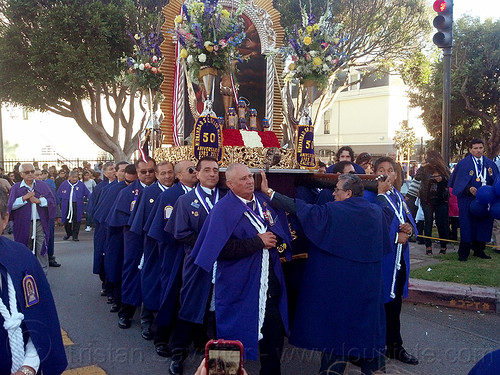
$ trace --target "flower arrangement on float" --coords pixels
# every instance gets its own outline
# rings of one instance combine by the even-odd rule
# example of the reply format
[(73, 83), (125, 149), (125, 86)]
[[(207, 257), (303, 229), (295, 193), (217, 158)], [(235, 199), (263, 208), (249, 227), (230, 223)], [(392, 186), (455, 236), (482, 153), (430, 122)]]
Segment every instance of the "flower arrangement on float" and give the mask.
[(162, 54), (160, 50), (160, 46), (163, 40), (162, 32), (153, 32), (146, 36), (140, 32), (133, 35), (129, 32), (127, 32), (134, 44), (132, 56), (126, 56), (121, 59), (128, 68), (125, 74), (124, 81), (125, 85), (144, 91), (150, 89), (155, 91), (158, 90), (162, 82), (163, 78), (159, 68), (163, 60)]
[(187, 0), (183, 5), (181, 14), (175, 17), (175, 34), (181, 46), (180, 58), (186, 60), (192, 82), (199, 83), (199, 73), (202, 68), (209, 67), (224, 73), (228, 72), (230, 68), (230, 60), (241, 59), (237, 47), (245, 40), (244, 24), (241, 16), (244, 9), (244, 2), (240, 0), (238, 9), (232, 11), (225, 9), (215, 0)]
[(336, 68), (341, 64), (342, 56), (339, 50), (343, 40), (340, 35), (342, 24), (336, 24), (332, 22), (333, 16), (329, 9), (316, 23), (316, 17), (312, 12), (308, 15), (304, 7), (302, 10), (302, 25), (300, 28), (295, 25), (289, 39), (290, 45), (282, 49), (285, 63), (291, 60), (285, 72), (285, 79), (292, 80), (298, 80), (301, 85), (309, 81), (313, 81), (320, 88), (324, 89), (328, 84), (329, 78)]

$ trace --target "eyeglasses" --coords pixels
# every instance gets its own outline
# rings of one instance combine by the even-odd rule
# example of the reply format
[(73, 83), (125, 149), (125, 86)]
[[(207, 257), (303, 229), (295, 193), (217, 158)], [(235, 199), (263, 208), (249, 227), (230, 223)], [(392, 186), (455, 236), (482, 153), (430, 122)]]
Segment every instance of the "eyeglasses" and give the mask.
[(189, 167), (187, 171), (188, 171), (189, 174), (191, 174), (195, 173), (195, 168), (193, 167)]
[(145, 170), (140, 170), (139, 172), (144, 175), (149, 173), (150, 174), (156, 173), (155, 172), (155, 170), (153, 169), (149, 169)]
[(334, 188), (334, 192), (337, 193), (339, 191), (347, 191), (344, 189), (338, 188)]
[(22, 172), (25, 174), (33, 174), (36, 172), (33, 170), (27, 170)]

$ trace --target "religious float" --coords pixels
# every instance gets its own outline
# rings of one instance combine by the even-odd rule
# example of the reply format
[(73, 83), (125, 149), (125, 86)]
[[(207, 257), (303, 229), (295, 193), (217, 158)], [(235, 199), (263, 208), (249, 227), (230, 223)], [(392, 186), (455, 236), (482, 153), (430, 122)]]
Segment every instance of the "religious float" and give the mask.
[[(316, 174), (317, 162), (314, 152), (314, 123), (318, 116), (311, 113), (314, 100), (324, 100), (324, 90), (332, 78), (332, 73), (342, 65), (341, 49), (342, 39), (337, 37), (340, 27), (332, 22), (331, 12), (327, 12), (319, 19), (303, 10), (300, 24), (283, 46), (285, 33), (280, 23), (280, 13), (266, 0), (172, 0), (162, 9), (165, 20), (161, 31), (163, 39), (160, 48), (163, 57), (159, 70), (164, 78), (159, 89), (163, 95), (159, 108), (162, 114), (161, 125), (154, 115), (152, 124), (139, 145), (141, 151), (147, 147), (156, 160), (176, 161), (190, 159), (195, 162), (206, 154), (215, 157), (222, 169), (234, 162), (242, 163), (253, 169), (266, 169), (271, 186), (286, 194), (293, 195), (296, 185), (333, 188), (337, 176)], [(296, 99), (292, 99), (291, 86), (292, 81), (298, 91)]]

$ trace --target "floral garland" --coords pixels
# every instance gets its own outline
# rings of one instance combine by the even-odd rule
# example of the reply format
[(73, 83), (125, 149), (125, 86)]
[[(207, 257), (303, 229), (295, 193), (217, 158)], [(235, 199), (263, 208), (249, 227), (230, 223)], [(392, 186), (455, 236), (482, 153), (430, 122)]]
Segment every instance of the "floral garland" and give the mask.
[(231, 61), (235, 59), (241, 60), (237, 47), (242, 43), (246, 36), (243, 30), (243, 21), (241, 17), (244, 7), (244, 1), (240, 1), (238, 9), (232, 12), (222, 7), (217, 0), (187, 0), (182, 7), (182, 14), (175, 16), (175, 34), (182, 47), (179, 58), (186, 60), (191, 79), (195, 83), (199, 83), (198, 74), (201, 68), (210, 67), (219, 70), (223, 74), (229, 72)]
[(339, 48), (343, 41), (338, 35), (343, 25), (333, 23), (330, 9), (316, 23), (316, 18), (314, 14), (308, 15), (304, 8), (302, 10), (302, 27), (298, 28), (295, 24), (291, 37), (289, 39), (290, 45), (282, 49), (285, 61), (292, 60), (285, 72), (285, 78), (289, 80), (294, 79), (298, 80), (302, 84), (308, 80), (313, 80), (321, 88), (325, 88), (328, 84), (329, 77), (336, 68), (341, 65), (342, 56), (339, 52)]
[(162, 82), (163, 78), (159, 68), (163, 60), (162, 54), (160, 50), (160, 45), (163, 40), (162, 32), (153, 32), (146, 36), (141, 33), (137, 33), (134, 35), (127, 31), (127, 32), (134, 44), (133, 55), (128, 57), (123, 57), (122, 60), (126, 65), (128, 69), (124, 77), (124, 84), (131, 87), (141, 90), (158, 90)]

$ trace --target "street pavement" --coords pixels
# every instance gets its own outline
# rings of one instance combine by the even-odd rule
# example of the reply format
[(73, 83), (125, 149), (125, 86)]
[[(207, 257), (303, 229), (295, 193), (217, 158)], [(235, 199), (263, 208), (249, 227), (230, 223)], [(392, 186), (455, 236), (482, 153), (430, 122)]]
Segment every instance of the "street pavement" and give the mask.
[[(62, 241), (63, 231), (59, 226), (56, 230), (56, 256), (62, 267), (50, 268), (48, 277), (57, 306), (61, 326), (71, 341), (66, 347), (69, 363), (67, 375), (103, 375), (167, 374), (170, 360), (157, 356), (152, 343), (141, 338), (137, 312), (131, 328), (126, 330), (119, 329), (117, 315), (109, 312), (110, 305), (106, 304), (106, 298), (100, 296), (101, 285), (98, 276), (92, 274), (93, 246), (93, 232), (80, 234), (80, 242)], [(388, 359), (388, 374), (435, 374), (454, 375), (467, 374), (470, 369), (484, 354), (500, 348), (500, 314), (478, 312), (433, 305), (405, 302), (402, 314), (402, 333), (406, 349), (420, 359), (420, 364), (416, 366), (405, 365)], [(316, 374), (319, 367), (319, 353), (296, 348), (286, 344), (282, 360), (283, 375)], [(440, 260), (424, 256), (424, 247), (412, 244), (412, 266), (428, 266)], [(202, 357), (198, 354), (192, 354), (186, 362), (185, 375), (193, 374)], [(258, 362), (248, 360), (244, 365), (250, 375), (258, 373)], [(360, 374), (356, 367), (350, 366), (345, 374)]]

